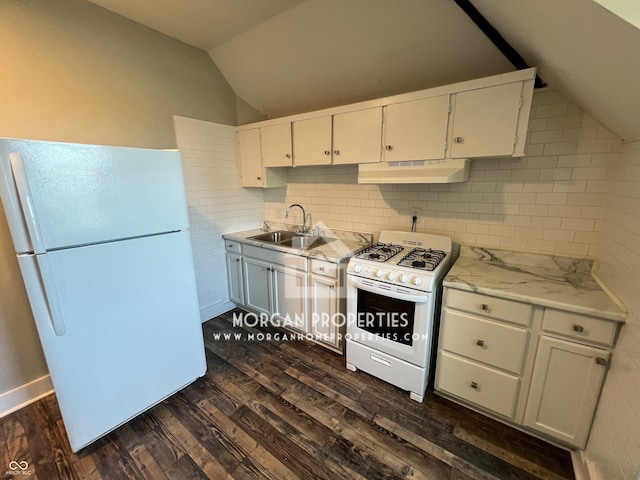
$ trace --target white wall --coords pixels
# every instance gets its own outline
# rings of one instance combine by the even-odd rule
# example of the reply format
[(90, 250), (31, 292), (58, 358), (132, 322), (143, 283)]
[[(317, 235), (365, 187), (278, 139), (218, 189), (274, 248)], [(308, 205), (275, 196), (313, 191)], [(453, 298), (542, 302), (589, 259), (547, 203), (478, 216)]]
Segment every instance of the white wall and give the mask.
[[(2, 1), (0, 20), (0, 46), (3, 68), (0, 80), (0, 136), (88, 143), (95, 143), (162, 148), (176, 147), (173, 114), (180, 114), (231, 124), (236, 123), (236, 96), (206, 53), (81, 0)], [(4, 214), (0, 218), (0, 416), (49, 389), (48, 374), (17, 264)]]
[(587, 458), (592, 469), (594, 480), (622, 479), (635, 480), (640, 471), (640, 141), (623, 146), (623, 157), (610, 168), (611, 190), (608, 200), (605, 223), (596, 269), (600, 277), (625, 305), (629, 312), (627, 323), (623, 326), (614, 353), (587, 448)]
[(175, 117), (177, 142), (182, 156), (197, 284), (202, 320), (207, 320), (234, 307), (228, 297), (224, 244), (221, 233), (260, 226), (262, 221), (263, 193), (262, 189), (247, 189), (240, 186), (240, 173), (236, 150), (236, 136), (234, 127), (181, 117)]
[(604, 219), (604, 202), (610, 183), (607, 179), (608, 165), (620, 156), (620, 140), (579, 109), (551, 90), (545, 89), (534, 93), (526, 150), (527, 157), (474, 160), (470, 181), (456, 184), (394, 185), (357, 185), (357, 166), (289, 168), (287, 189), (268, 190), (265, 194), (265, 218), (282, 220), (285, 207), (291, 203), (301, 203), (314, 219), (336, 228), (374, 232), (386, 229), (408, 229), (410, 225), (410, 207), (422, 208), (422, 217), (417, 229), (451, 236), (456, 242), (520, 250), (578, 256), (595, 256)]

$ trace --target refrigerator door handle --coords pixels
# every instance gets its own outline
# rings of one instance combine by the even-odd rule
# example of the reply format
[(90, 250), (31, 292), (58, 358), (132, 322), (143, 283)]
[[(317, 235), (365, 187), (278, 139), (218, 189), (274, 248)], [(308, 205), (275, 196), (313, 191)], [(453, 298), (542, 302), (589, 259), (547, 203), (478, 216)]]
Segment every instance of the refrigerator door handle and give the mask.
[(44, 243), (33, 203), (32, 197), (27, 179), (24, 165), (24, 161), (21, 155), (17, 153), (10, 153), (9, 157), (14, 176), (16, 187), (22, 208), (26, 225), (33, 245), (34, 253), (38, 254), (45, 252)]
[(43, 286), (43, 295), (48, 307), (54, 332), (57, 336), (61, 336), (66, 333), (66, 329), (64, 319), (61, 308), (54, 278), (51, 270), (48, 255), (35, 255)]

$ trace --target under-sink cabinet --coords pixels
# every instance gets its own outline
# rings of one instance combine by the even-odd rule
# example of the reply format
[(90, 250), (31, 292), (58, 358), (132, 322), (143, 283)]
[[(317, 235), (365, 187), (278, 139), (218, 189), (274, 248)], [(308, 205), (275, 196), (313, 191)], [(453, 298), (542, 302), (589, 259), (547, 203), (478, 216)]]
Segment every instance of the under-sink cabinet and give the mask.
[(346, 309), (346, 299), (344, 295), (344, 264), (340, 264), (227, 240), (225, 244), (229, 294), (230, 299), (239, 306), (251, 312), (261, 315), (277, 325), (304, 333), (324, 346), (342, 354), (345, 324), (342, 320)]
[(444, 291), (434, 387), (436, 392), (495, 418), (550, 440), (572, 447), (584, 448), (586, 443), (619, 326), (618, 322), (488, 295), (446, 287)]
[(307, 258), (248, 245), (243, 245), (243, 251), (244, 296), (245, 306), (257, 312), (278, 320), (288, 327), (307, 332)]

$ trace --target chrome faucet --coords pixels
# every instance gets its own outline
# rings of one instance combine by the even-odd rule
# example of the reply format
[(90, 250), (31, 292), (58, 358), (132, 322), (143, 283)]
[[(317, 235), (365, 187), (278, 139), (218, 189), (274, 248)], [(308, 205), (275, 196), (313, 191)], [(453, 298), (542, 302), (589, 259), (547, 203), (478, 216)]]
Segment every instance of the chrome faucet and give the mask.
[(309, 231), (306, 225), (306, 213), (303, 207), (299, 204), (291, 204), (287, 209), (285, 215), (285, 219), (288, 219), (290, 210), (294, 207), (298, 207), (301, 209), (302, 213), (303, 223), (301, 231), (299, 233), (305, 234)]

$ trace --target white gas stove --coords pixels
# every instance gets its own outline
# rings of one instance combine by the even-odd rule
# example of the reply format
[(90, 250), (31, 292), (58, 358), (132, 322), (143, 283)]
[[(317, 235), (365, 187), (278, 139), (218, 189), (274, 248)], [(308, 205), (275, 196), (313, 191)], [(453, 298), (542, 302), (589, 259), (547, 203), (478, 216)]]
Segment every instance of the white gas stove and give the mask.
[(383, 282), (426, 292), (431, 292), (439, 279), (448, 268), (450, 263), (452, 242), (450, 238), (442, 236), (413, 232), (383, 231), (380, 235), (379, 241), (352, 258), (349, 263), (347, 273), (354, 276), (373, 279)]
[(346, 367), (353, 371), (360, 369), (410, 392), (411, 399), (422, 402), (431, 369), (432, 349), (441, 283), (451, 263), (451, 239), (447, 237), (413, 232), (382, 231), (378, 242), (351, 259), (347, 269), (347, 308), (349, 319), (347, 326), (346, 357)]

